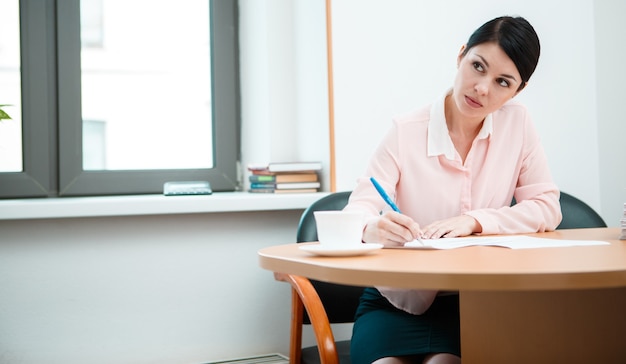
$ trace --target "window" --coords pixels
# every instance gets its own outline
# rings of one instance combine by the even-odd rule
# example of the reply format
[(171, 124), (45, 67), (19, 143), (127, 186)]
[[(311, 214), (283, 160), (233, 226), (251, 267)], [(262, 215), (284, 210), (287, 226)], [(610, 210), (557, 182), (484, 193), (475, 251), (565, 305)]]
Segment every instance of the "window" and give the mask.
[(237, 173), (239, 154), (239, 101), (237, 11), (237, 0), (192, 0), (181, 2), (170, 0), (73, 0), (53, 1), (21, 0), (20, 5), (23, 163), (21, 171), (0, 173), (0, 197), (66, 196), (161, 193), (165, 181), (209, 180), (214, 191), (232, 191), (238, 187)]
[(0, 105), (9, 105), (4, 109), (13, 119), (0, 122), (0, 172), (18, 172), (22, 170), (22, 144), (21, 116), (19, 112), (20, 98), (20, 49), (19, 26), (19, 0), (7, 0), (0, 2), (0, 13), (3, 19), (0, 23), (0, 65)]

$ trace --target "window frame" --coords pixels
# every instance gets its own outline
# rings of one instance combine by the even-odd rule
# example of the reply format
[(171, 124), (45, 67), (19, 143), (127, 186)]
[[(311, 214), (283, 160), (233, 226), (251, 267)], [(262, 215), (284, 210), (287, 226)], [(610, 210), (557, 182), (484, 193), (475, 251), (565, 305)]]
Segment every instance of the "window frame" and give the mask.
[(238, 33), (238, 9), (236, 0), (209, 0), (211, 11), (211, 46), (220, 52), (212, 52), (211, 62), (213, 117), (213, 139), (214, 167), (210, 169), (143, 170), (117, 171), (83, 171), (82, 166), (82, 139), (80, 43), (80, 0), (20, 0), (21, 60), (23, 125), (23, 172), (11, 173), (0, 173), (0, 198), (82, 196), (144, 194), (162, 193), (164, 183), (170, 181), (208, 180), (214, 191), (234, 191), (240, 188), (241, 183), (238, 171), (240, 156), (240, 101)]

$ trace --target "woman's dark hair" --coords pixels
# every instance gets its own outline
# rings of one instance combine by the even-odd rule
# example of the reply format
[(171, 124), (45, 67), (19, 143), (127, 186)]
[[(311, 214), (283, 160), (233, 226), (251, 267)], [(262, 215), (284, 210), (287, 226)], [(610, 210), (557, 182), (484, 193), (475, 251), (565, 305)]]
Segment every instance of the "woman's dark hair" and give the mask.
[(463, 54), (464, 55), (473, 47), (480, 44), (492, 42), (498, 44), (514, 63), (523, 81), (518, 90), (522, 90), (535, 70), (540, 56), (540, 44), (539, 39), (532, 25), (525, 19), (521, 17), (502, 16), (489, 21), (481, 26), (470, 36)]

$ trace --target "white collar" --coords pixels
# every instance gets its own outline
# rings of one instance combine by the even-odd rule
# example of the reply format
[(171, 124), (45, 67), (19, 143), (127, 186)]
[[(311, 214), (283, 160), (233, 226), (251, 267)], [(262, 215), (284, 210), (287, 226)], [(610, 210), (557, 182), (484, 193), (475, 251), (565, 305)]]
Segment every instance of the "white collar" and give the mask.
[[(428, 134), (427, 149), (429, 157), (434, 156), (443, 155), (450, 160), (454, 160), (456, 155), (456, 151), (449, 134), (445, 117), (445, 98), (452, 93), (452, 89), (450, 89), (439, 99), (433, 103), (430, 112), (430, 118), (428, 126)], [(476, 139), (485, 139), (492, 133), (493, 127), (493, 121), (492, 114), (488, 114), (485, 119)]]

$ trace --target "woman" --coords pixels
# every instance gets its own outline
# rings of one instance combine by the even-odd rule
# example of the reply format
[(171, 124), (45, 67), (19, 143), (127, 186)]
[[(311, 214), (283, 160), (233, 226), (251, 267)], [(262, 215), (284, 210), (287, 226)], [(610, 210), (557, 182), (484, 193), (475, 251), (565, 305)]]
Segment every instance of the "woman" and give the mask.
[[(462, 46), (457, 59), (458, 71), (452, 88), (432, 104), (396, 119), (369, 163), (366, 176), (360, 178), (345, 210), (363, 210), (370, 216), (363, 233), (363, 241), (367, 243), (381, 243), (387, 246), (400, 245), (417, 238), (459, 237), (474, 234), (506, 234), (548, 231), (556, 228), (560, 221), (559, 190), (552, 180), (543, 148), (525, 107), (511, 100), (524, 89), (536, 67), (540, 52), (539, 40), (532, 26), (522, 17), (499, 17), (484, 24), (473, 33), (466, 44)], [(351, 355), (353, 363), (460, 363), (460, 351), (458, 295), (452, 292), (421, 291), (378, 287), (366, 289), (361, 299), (353, 330)], [(368, 179), (373, 175), (387, 192), (393, 195), (402, 214), (386, 209), (385, 204)], [(513, 196), (518, 203), (510, 207)]]

